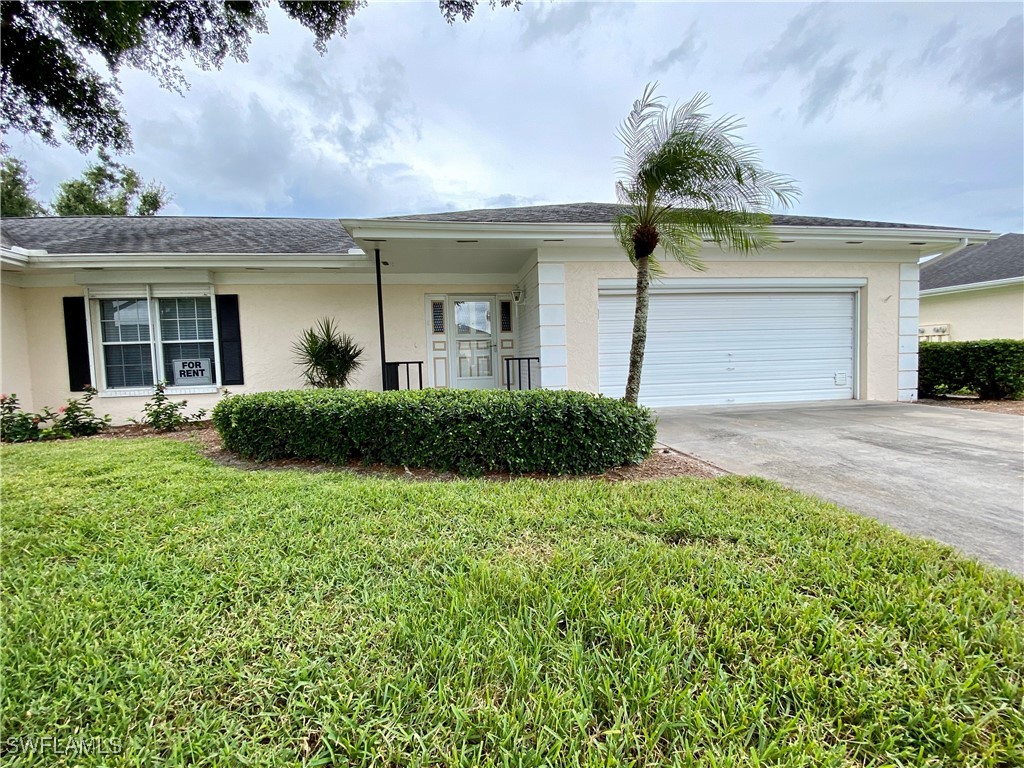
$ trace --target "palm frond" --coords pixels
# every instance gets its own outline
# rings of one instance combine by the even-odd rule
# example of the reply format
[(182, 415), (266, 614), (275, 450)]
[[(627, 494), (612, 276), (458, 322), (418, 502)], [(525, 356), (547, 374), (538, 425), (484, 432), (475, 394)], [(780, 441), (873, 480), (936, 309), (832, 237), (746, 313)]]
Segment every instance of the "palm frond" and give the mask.
[(734, 115), (713, 119), (708, 115), (710, 100), (706, 93), (697, 93), (692, 99), (669, 109), (655, 93), (656, 83), (648, 86), (617, 133), (626, 150), (619, 164), (622, 175), (616, 185), (616, 197), (630, 212), (616, 223), (616, 236), (634, 263), (632, 235), (640, 225), (655, 225), (666, 253), (686, 264), (696, 264), (701, 240), (708, 240), (747, 253), (772, 245), (768, 212), (777, 207), (789, 208), (799, 197), (798, 185), (791, 177), (762, 168), (758, 150), (738, 139), (744, 123)]
[(633, 234), (638, 223), (637, 218), (631, 213), (626, 213), (617, 217), (613, 222), (613, 231), (616, 238), (632, 264), (636, 267), (636, 257), (633, 239)]
[(703, 239), (700, 235), (684, 224), (680, 224), (670, 221), (664, 221), (658, 227), (661, 245), (669, 256), (695, 271), (705, 271), (707, 267), (698, 255)]
[(616, 131), (616, 136), (624, 146), (624, 154), (617, 159), (617, 166), (621, 175), (626, 178), (635, 178), (646, 156), (656, 147), (657, 137), (657, 121), (665, 109), (663, 99), (655, 94), (657, 82), (647, 85), (641, 98), (633, 103), (632, 110)]
[(674, 209), (663, 225), (685, 231), (702, 241), (714, 242), (721, 247), (728, 247), (742, 253), (751, 253), (770, 247), (775, 241), (775, 237), (770, 228), (771, 218), (767, 213), (722, 209)]

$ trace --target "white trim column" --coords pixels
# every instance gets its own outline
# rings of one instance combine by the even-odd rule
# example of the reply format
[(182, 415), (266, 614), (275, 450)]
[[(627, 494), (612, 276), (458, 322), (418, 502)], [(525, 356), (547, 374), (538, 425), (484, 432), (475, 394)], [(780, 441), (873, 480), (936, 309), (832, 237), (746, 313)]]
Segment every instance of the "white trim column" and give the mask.
[(565, 292), (565, 272), (564, 265), (560, 263), (541, 263), (537, 265), (538, 283), (539, 347), (541, 387), (548, 389), (567, 389), (567, 370)]
[(898, 360), (898, 400), (902, 402), (916, 402), (918, 395), (919, 274), (921, 269), (917, 263), (902, 263), (900, 267)]

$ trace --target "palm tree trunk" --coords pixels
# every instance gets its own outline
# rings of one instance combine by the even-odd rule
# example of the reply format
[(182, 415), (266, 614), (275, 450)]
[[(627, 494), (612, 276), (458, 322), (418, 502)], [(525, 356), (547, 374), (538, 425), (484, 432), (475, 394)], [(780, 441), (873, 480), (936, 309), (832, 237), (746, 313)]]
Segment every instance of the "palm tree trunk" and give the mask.
[(625, 401), (634, 404), (638, 402), (646, 342), (649, 305), (650, 271), (649, 257), (644, 256), (637, 259), (636, 303), (629, 360), (629, 368), (624, 398)]

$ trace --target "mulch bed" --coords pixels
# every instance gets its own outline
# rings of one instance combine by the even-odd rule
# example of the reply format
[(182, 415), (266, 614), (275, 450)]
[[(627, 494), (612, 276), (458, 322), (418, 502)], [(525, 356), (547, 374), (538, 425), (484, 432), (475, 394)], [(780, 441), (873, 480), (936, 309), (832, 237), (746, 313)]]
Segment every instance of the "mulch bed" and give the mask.
[[(466, 479), (459, 474), (419, 468), (394, 467), (382, 464), (364, 465), (360, 460), (354, 460), (345, 465), (297, 459), (283, 459), (260, 463), (244, 459), (224, 448), (219, 434), (209, 421), (196, 423), (178, 432), (158, 433), (149, 427), (136, 424), (112, 427), (100, 434), (88, 439), (118, 439), (154, 437), (199, 443), (203, 455), (222, 465), (249, 471), (295, 469), (313, 472), (347, 472), (361, 475), (418, 481), (448, 481)], [(716, 466), (657, 444), (654, 453), (640, 465), (613, 468), (603, 473), (584, 476), (614, 482), (664, 479), (684, 476), (706, 478), (715, 478), (729, 473)], [(485, 473), (484, 479), (500, 482), (522, 477), (537, 479), (573, 479), (581, 476), (553, 476), (543, 473), (531, 473), (520, 475), (505, 473)]]
[(1024, 401), (1018, 400), (981, 400), (977, 397), (965, 396), (946, 396), (927, 399), (918, 400), (920, 404), (990, 412), (1012, 414), (1024, 416)]

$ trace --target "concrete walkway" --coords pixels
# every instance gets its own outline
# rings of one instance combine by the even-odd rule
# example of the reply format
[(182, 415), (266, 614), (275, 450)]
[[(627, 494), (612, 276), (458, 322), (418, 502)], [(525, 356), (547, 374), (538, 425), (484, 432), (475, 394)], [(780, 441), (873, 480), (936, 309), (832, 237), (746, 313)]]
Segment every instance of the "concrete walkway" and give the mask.
[(930, 537), (951, 545), (970, 556), (1024, 575), (1024, 420), (1019, 416), (923, 405), (845, 401), (841, 403), (658, 409), (660, 441), (682, 452), (694, 455), (733, 473), (752, 474), (775, 479), (794, 489), (820, 496), (912, 534)]

